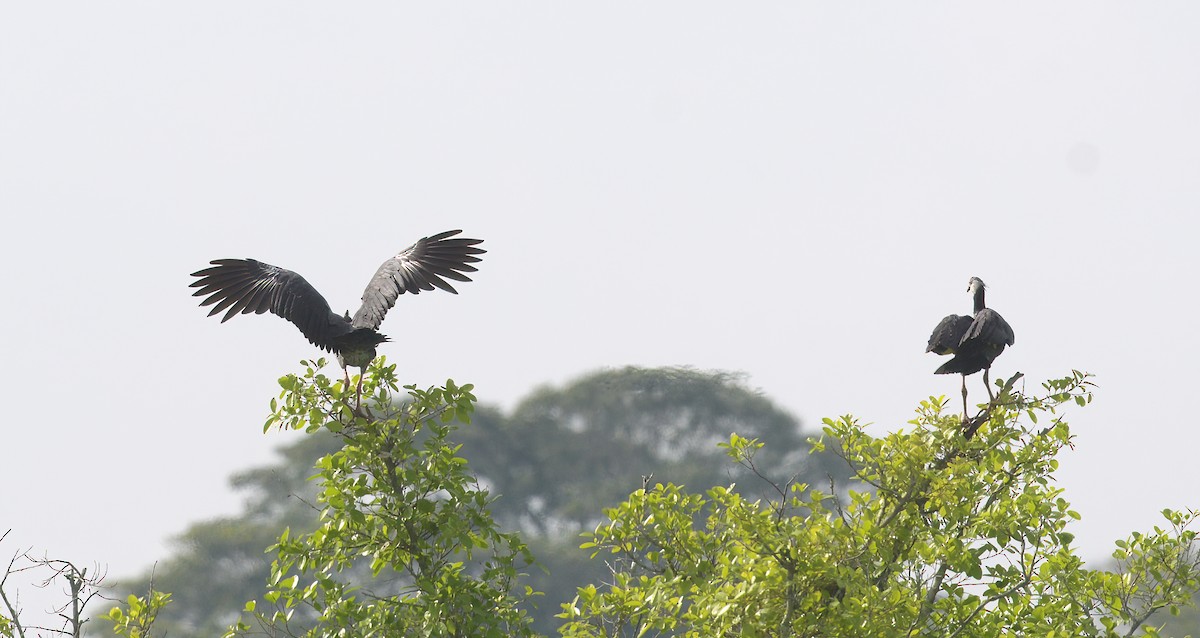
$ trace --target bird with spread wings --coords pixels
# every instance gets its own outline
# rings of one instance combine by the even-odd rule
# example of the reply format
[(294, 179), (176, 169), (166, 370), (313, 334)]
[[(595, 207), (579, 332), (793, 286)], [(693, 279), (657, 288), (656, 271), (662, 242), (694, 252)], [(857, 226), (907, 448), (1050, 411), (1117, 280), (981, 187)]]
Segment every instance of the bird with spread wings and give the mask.
[[(377, 331), (387, 313), (403, 293), (417, 294), (438, 289), (458, 294), (449, 281), (467, 282), (472, 280), (465, 274), (478, 270), (473, 266), (486, 251), (478, 247), (482, 240), (458, 237), (462, 230), (451, 230), (420, 239), (381, 265), (363, 291), (361, 305), (353, 316), (336, 314), (322, 295), (297, 272), (251, 259), (221, 259), (210, 261), (211, 267), (192, 273), (197, 279), (189, 285), (197, 289), (192, 296), (205, 297), (200, 306), (212, 306), (209, 317), (224, 312), (222, 323), (239, 314), (270, 312), (294, 324), (312, 344), (336, 355), (345, 375), (346, 388), (350, 381), (348, 367), (363, 369), (376, 357), (376, 346), (390, 339)], [(361, 374), (357, 391), (361, 393)]]

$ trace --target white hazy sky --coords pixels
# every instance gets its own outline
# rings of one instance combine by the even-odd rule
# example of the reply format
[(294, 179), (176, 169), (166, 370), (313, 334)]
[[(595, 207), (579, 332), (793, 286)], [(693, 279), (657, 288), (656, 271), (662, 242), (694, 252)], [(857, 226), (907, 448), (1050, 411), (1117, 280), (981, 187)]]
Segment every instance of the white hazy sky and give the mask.
[(487, 241), (479, 275), (459, 292), (403, 298), (382, 326), (395, 341), (382, 348), (407, 381), (429, 386), (450, 377), (477, 385), (481, 400), (510, 406), (534, 387), (605, 366), (681, 364), (746, 372), (750, 383), (815, 427), (826, 416), (854, 413), (883, 431), (903, 425), (921, 398), (958, 391), (958, 378), (932, 376), (938, 358), (922, 353), (930, 329), (945, 314), (970, 310), (965, 281), (975, 274), (990, 284), (988, 301), (1013, 324), (1018, 341), (997, 363), (997, 377), (1021, 370), (1033, 382), (1081, 369), (1097, 374), (1097, 402), (1071, 414), (1078, 448), (1063, 455), (1059, 479), (1083, 520), (1075, 530), (1086, 558), (1103, 558), (1116, 537), (1157, 524), (1159, 508), (1199, 506), (1192, 361), (1200, 351), (1194, 317), (1200, 177), (1200, 6), (1189, 3), (707, 3), (703, 2), (317, 3), (289, 2), (11, 2), (0, 5), (0, 284), (6, 406), (0, 448), (0, 529), (14, 529), (0, 556), (25, 547), (127, 575), (166, 555), (164, 540), (195, 520), (237, 510), (225, 479), (236, 470), (265, 462), (291, 435), (260, 431), (278, 378), (317, 353), (292, 326), (274, 317), (240, 317), (222, 326), (195, 306), (187, 275), (217, 257), (253, 257), (302, 272), (339, 309), (352, 308), (379, 262), (423, 235), (454, 227)]

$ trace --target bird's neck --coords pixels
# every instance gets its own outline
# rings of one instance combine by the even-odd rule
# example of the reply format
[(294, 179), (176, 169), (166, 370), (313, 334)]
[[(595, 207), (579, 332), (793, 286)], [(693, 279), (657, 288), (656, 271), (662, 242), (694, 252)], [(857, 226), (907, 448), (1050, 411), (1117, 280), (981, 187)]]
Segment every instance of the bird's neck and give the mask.
[(973, 295), (974, 305), (974, 313), (978, 313), (985, 308), (985, 289), (981, 286), (976, 288)]

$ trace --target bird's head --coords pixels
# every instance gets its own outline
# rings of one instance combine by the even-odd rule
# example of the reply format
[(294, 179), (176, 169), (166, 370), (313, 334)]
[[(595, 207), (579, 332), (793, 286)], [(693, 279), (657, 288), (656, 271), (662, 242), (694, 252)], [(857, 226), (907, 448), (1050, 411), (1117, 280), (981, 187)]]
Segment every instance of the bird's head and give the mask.
[(984, 289), (987, 287), (984, 283), (980, 278), (976, 277), (971, 277), (968, 283), (968, 292), (973, 293), (980, 289)]

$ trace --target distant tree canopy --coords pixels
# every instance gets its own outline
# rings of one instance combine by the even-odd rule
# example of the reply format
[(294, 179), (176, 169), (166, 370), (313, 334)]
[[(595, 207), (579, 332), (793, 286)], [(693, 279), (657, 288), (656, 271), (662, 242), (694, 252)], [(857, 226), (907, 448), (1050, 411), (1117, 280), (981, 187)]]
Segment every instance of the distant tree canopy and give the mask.
[(494, 410), (480, 410), (471, 426), (455, 434), (464, 443), (463, 455), (499, 498), (495, 507), (498, 518), (510, 527), (535, 536), (571, 536), (603, 520), (602, 508), (621, 502), (646, 477), (701, 489), (737, 482), (742, 489), (761, 490), (767, 486), (742, 468), (729, 465), (718, 445), (737, 432), (769, 443), (758, 461), (762, 473), (779, 483), (796, 477), (809, 482), (825, 481), (827, 476), (848, 477), (847, 467), (831, 455), (810, 455), (805, 433), (796, 419), (768, 399), (747, 388), (737, 375), (680, 368), (627, 368), (591, 373), (560, 388), (544, 387), (535, 391), (506, 416)]
[[(767, 484), (741, 467), (728, 463), (719, 445), (737, 431), (770, 443), (758, 460), (762, 473), (781, 483), (794, 479), (817, 483), (849, 475), (846, 466), (830, 454), (810, 455), (806, 435), (795, 418), (743, 384), (737, 375), (680, 368), (628, 368), (591, 373), (560, 388), (539, 388), (507, 415), (492, 407), (478, 408), (470, 425), (455, 429), (449, 436), (463, 445), (460, 454), (493, 495), (492, 514), (503, 527), (524, 533), (535, 556), (549, 573), (535, 567), (528, 572), (533, 586), (547, 594), (531, 612), (536, 630), (550, 634), (558, 624), (559, 605), (574, 598), (575, 588), (603, 577), (606, 567), (579, 549), (579, 532), (593, 529), (603, 518), (603, 508), (617, 505), (648, 476), (700, 489), (736, 482), (752, 496)], [(341, 448), (342, 440), (322, 430), (280, 449), (279, 463), (238, 473), (230, 482), (247, 496), (241, 515), (195, 523), (173, 541), (174, 553), (159, 563), (153, 573), (155, 589), (172, 592), (172, 601), (157, 621), (156, 630), (175, 637), (219, 635), (237, 616), (242, 604), (258, 595), (270, 572), (270, 557), (263, 553), (284, 527), (303, 531), (317, 525), (317, 486), (309, 480), (316, 460)], [(121, 589), (132, 592), (146, 591), (151, 574), (122, 583)]]

